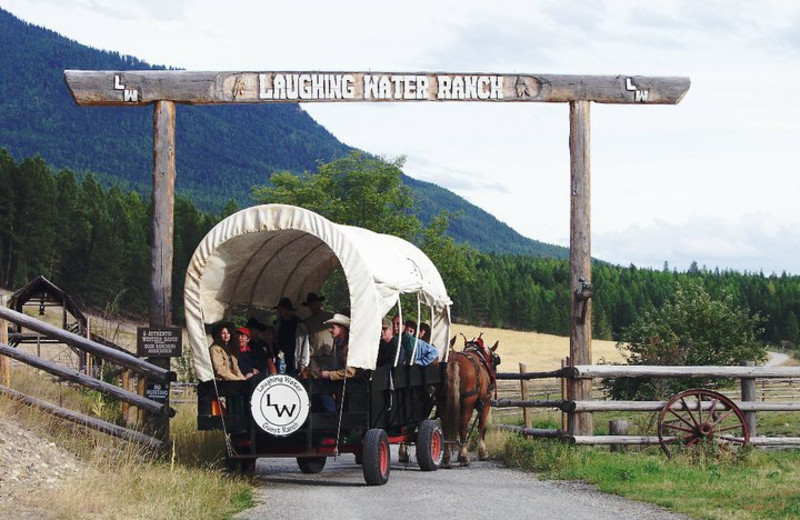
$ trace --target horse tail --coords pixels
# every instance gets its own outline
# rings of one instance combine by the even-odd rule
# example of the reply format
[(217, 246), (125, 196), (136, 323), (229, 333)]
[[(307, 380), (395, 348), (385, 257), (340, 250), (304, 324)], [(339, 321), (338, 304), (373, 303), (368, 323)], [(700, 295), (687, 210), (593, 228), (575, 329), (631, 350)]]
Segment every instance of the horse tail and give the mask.
[(453, 441), (457, 440), (459, 433), (459, 425), (461, 412), (460, 407), (461, 402), (460, 395), (460, 371), (457, 356), (451, 356), (447, 363), (446, 396), (446, 405), (444, 413), (442, 426), (444, 435), (446, 440)]

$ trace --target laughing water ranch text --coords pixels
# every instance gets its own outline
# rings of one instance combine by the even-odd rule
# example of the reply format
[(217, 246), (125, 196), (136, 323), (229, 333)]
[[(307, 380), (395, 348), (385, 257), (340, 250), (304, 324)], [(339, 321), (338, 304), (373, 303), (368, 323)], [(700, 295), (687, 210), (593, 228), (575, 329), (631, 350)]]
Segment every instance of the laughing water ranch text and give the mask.
[(259, 73), (258, 78), (260, 100), (353, 100), (357, 99), (376, 100), (495, 100), (503, 99), (503, 76), (495, 75), (470, 75), (360, 74), (303, 73), (299, 74)]

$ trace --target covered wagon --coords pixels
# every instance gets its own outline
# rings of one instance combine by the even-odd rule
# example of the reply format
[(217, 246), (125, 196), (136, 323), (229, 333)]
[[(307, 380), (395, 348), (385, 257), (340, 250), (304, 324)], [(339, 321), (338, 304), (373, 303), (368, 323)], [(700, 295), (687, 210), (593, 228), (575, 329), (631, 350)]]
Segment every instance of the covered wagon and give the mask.
[[(420, 249), (400, 238), (336, 223), (303, 208), (277, 204), (252, 207), (235, 213), (217, 224), (199, 244), (187, 269), (184, 293), (185, 314), (190, 348), (198, 383), (198, 428), (225, 431), (230, 465), (248, 469), (258, 457), (296, 457), (303, 472), (321, 472), (328, 457), (351, 452), (362, 466), (368, 484), (384, 484), (389, 477), (390, 443), (416, 443), (418, 464), (426, 471), (438, 468), (443, 446), (440, 426), (431, 417), (443, 380), (444, 362), (427, 366), (399, 363), (399, 355), (391, 364), (376, 367), (382, 319), (395, 308), (402, 317), (401, 294), (416, 294), (416, 308), (410, 314), (419, 316), (420, 307), (431, 315), (431, 342), (445, 354), (449, 335), (451, 303), (438, 270)], [(283, 297), (298, 302), (310, 292), (318, 293), (327, 279), (340, 269), (346, 281), (351, 319), (347, 365), (359, 369), (360, 376), (337, 381), (276, 375), (257, 381), (223, 381), (215, 379), (209, 352), (209, 326), (236, 313), (273, 308)], [(337, 413), (317, 409), (314, 405), (320, 395), (335, 397)]]

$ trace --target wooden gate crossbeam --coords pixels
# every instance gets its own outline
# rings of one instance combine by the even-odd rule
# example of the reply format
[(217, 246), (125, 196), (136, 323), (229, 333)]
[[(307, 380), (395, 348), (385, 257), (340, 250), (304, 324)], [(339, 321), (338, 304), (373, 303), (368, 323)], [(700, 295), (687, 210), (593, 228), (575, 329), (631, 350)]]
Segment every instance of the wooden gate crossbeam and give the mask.
[(460, 101), (483, 102), (568, 102), (579, 100), (618, 104), (677, 104), (690, 88), (690, 79), (683, 77), (660, 77), (616, 75), (501, 74), (482, 73), (384, 72), (213, 71), (97, 71), (65, 70), (65, 79), (78, 105), (124, 105), (133, 106), (164, 101), (188, 104), (287, 102), (447, 102)]

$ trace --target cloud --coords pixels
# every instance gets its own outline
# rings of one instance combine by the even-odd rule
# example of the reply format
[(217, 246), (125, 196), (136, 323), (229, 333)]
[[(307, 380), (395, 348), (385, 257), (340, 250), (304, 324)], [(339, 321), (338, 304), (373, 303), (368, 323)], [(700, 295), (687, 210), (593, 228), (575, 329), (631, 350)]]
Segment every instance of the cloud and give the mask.
[(593, 238), (593, 257), (624, 265), (633, 264), (642, 267), (660, 268), (665, 261), (678, 270), (686, 270), (693, 261), (710, 269), (715, 268), (754, 272), (762, 271), (766, 274), (786, 272), (800, 274), (800, 222), (790, 222), (782, 221), (770, 214), (761, 213), (744, 215), (737, 220), (729, 220), (716, 217), (693, 216), (683, 223), (678, 224), (657, 220), (648, 225), (635, 225), (620, 231), (596, 233)]
[(427, 181), (456, 192), (492, 191), (504, 194), (510, 193), (509, 188), (504, 184), (486, 179), (490, 177), (482, 173), (454, 168), (432, 162), (424, 158), (416, 156), (408, 156), (404, 170), (411, 176), (417, 179)]

